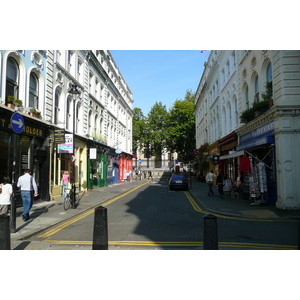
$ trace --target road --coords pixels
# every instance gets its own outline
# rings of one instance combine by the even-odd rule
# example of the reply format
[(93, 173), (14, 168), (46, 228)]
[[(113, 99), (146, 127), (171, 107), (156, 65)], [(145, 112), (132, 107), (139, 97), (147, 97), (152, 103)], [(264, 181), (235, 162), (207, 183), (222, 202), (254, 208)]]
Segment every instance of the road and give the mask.
[[(203, 249), (204, 216), (208, 213), (203, 211), (197, 202), (188, 192), (178, 191), (169, 191), (165, 184), (148, 184), (125, 195), (116, 197), (102, 204), (107, 209), (108, 223), (109, 250), (136, 249)], [(217, 215), (218, 245), (220, 250), (225, 249), (297, 249), (297, 227), (294, 221), (270, 220), (253, 220)], [(94, 210), (90, 210), (55, 227), (45, 231), (31, 238), (31, 242), (41, 242), (48, 244), (50, 249), (92, 249), (94, 218)]]

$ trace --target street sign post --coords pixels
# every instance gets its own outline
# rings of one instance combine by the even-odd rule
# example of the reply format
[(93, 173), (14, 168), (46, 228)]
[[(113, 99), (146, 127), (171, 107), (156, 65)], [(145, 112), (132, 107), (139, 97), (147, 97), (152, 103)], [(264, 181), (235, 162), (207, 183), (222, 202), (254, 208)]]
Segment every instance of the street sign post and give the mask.
[(17, 133), (21, 133), (23, 131), (24, 127), (24, 120), (21, 114), (17, 113), (13, 113), (11, 117), (11, 126), (14, 132)]

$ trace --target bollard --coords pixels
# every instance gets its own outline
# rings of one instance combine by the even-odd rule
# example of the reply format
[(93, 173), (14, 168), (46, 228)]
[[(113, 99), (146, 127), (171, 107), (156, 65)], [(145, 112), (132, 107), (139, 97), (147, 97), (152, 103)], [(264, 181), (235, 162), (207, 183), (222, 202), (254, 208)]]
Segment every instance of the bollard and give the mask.
[(203, 246), (203, 250), (218, 250), (218, 241), (217, 222), (217, 218), (214, 216), (210, 214), (203, 216), (204, 220), (204, 227)]
[(101, 206), (97, 208), (95, 208), (94, 223), (93, 241), (92, 250), (108, 250), (108, 236), (107, 215), (107, 208)]
[(9, 250), (11, 249), (10, 232), (10, 217), (6, 215), (0, 215), (0, 250)]

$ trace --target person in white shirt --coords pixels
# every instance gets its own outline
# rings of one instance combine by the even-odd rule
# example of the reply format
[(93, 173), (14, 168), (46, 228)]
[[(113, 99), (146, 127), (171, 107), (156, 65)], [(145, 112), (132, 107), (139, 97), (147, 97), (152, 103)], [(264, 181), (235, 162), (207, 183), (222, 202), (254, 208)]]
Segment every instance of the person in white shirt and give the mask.
[(206, 183), (207, 183), (209, 188), (208, 192), (208, 196), (213, 195), (214, 195), (212, 188), (213, 184), (213, 180), (216, 176), (217, 175), (213, 173), (213, 170), (212, 170), (207, 174), (206, 179)]
[(21, 196), (24, 210), (22, 214), (22, 218), (25, 223), (29, 218), (29, 213), (31, 208), (33, 204), (34, 197), (38, 196), (38, 191), (37, 187), (36, 182), (33, 176), (30, 175), (30, 171), (31, 170), (27, 169), (24, 171), (24, 175), (20, 176), (17, 183), (17, 187), (20, 188), (21, 192)]
[(11, 204), (12, 186), (10, 183), (10, 179), (8, 176), (4, 176), (2, 185), (1, 183), (0, 185), (1, 189), (0, 198), (0, 214), (7, 215), (8, 213), (10, 203)]

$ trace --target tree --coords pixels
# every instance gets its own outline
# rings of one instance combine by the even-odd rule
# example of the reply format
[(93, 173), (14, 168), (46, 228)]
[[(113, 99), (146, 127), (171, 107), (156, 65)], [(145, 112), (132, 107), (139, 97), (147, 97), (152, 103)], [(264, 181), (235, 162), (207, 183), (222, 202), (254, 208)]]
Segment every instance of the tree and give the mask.
[(192, 153), (195, 148), (196, 141), (195, 136), (195, 126), (194, 107), (194, 103), (195, 95), (188, 89), (184, 100), (176, 100), (174, 104), (170, 111), (169, 122), (169, 127), (167, 141), (167, 147), (169, 151), (178, 153), (178, 159), (186, 164), (193, 159)]
[(146, 126), (145, 146), (150, 156), (155, 156), (156, 166), (157, 168), (161, 163), (161, 155), (163, 150), (165, 146), (165, 142), (167, 137), (169, 115), (165, 105), (162, 104), (162, 102), (156, 102), (154, 106), (153, 106), (148, 114)]
[(136, 153), (137, 149), (143, 147), (144, 137), (144, 132), (146, 121), (146, 119), (141, 109), (139, 108), (134, 108), (133, 110), (132, 129), (132, 135), (133, 139), (132, 143), (133, 149), (133, 153)]

